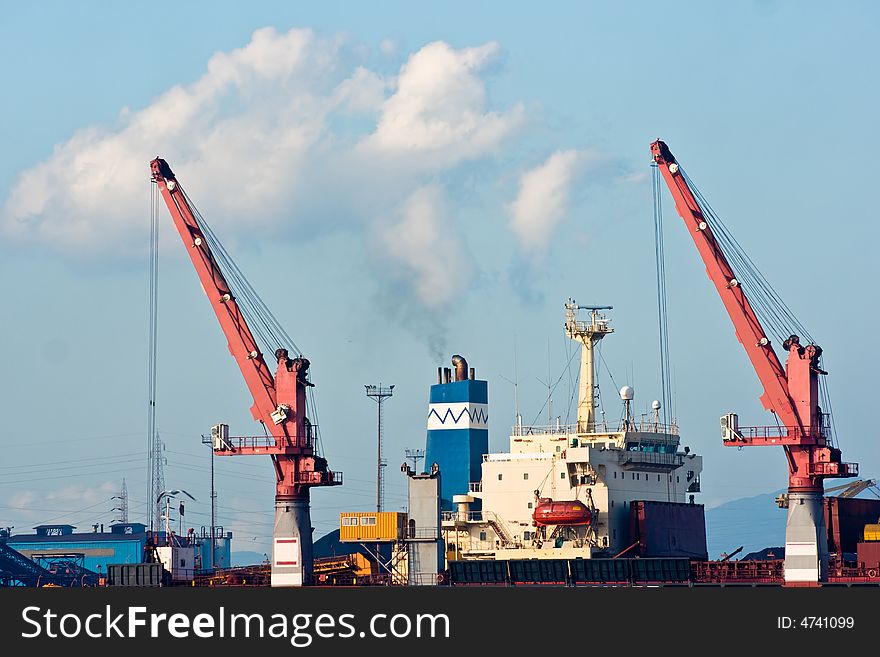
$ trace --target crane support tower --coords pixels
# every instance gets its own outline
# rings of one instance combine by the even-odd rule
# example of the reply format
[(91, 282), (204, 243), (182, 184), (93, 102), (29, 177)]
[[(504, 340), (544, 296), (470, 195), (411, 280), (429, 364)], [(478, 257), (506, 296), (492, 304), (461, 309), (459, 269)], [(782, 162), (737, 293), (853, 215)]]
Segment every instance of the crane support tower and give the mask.
[(271, 585), (283, 587), (308, 585), (312, 579), (312, 531), (310, 515), (310, 487), (342, 484), (341, 473), (329, 470), (326, 460), (317, 454), (315, 428), (306, 416), (306, 389), (312, 385), (307, 379), (310, 362), (307, 358), (290, 356), (287, 348), (280, 344), (274, 353), (274, 377), (208, 244), (205, 234), (183, 189), (166, 161), (158, 157), (150, 162), (153, 181), (157, 184), (202, 285), (228, 342), (229, 349), (239, 367), (254, 401), (251, 410), (254, 419), (263, 425), (266, 435), (231, 438), (226, 424), (216, 425), (212, 430), (213, 449), (216, 456), (269, 455), (273, 462), (276, 478), (275, 511), (271, 572)]
[(743, 346), (764, 389), (760, 399), (764, 407), (777, 417), (777, 427), (738, 427), (738, 415), (731, 413), (722, 418), (723, 443), (727, 446), (774, 445), (783, 446), (788, 465), (788, 510), (785, 553), (785, 580), (787, 584), (800, 585), (816, 584), (826, 578), (828, 563), (827, 531), (823, 509), (823, 482), (825, 478), (858, 476), (858, 464), (841, 462), (841, 450), (833, 445), (827, 419), (819, 405), (819, 377), (827, 373), (820, 368), (821, 348), (815, 344), (801, 344), (801, 336), (791, 334), (781, 345), (788, 358), (783, 367), (745, 291), (736, 276), (705, 212), (680, 166), (664, 142), (657, 140), (651, 144), (652, 156), (674, 199), (677, 211), (684, 221), (735, 329), (738, 340)]

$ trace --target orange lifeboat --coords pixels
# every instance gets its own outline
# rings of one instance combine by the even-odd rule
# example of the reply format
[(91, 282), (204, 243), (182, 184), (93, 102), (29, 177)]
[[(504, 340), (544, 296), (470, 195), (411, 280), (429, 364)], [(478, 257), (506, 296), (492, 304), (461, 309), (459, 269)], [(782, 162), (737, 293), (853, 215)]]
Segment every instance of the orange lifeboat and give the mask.
[(591, 525), (592, 517), (590, 509), (582, 502), (576, 500), (572, 501), (554, 501), (550, 498), (539, 498), (538, 504), (533, 513), (534, 526), (563, 525)]

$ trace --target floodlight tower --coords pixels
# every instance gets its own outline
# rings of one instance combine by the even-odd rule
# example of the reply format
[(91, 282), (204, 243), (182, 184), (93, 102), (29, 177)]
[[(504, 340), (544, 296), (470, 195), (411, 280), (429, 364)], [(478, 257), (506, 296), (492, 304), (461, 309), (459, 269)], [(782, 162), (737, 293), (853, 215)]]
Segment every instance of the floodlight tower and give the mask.
[(382, 511), (384, 491), (384, 485), (383, 468), (387, 465), (387, 461), (383, 458), (382, 439), (382, 406), (385, 399), (391, 397), (393, 394), (394, 385), (383, 387), (380, 382), (379, 386), (373, 385), (365, 385), (366, 395), (376, 401), (378, 405), (377, 436), (377, 496), (376, 509), (378, 513)]

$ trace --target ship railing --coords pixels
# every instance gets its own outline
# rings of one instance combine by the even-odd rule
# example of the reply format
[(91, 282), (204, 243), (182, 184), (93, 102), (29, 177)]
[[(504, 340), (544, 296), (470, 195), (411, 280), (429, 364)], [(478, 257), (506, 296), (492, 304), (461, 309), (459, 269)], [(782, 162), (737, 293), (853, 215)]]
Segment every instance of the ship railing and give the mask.
[(627, 450), (621, 452), (619, 456), (619, 462), (623, 464), (630, 464), (644, 466), (652, 466), (664, 468), (676, 468), (683, 465), (684, 455), (679, 453), (673, 453), (651, 452), (636, 450)]
[(469, 492), (482, 492), (482, 482), (470, 482), (469, 485)]
[(488, 553), (501, 548), (501, 543), (498, 539), (493, 541), (472, 539), (466, 543), (462, 550), (465, 552), (479, 552)]
[(411, 528), (405, 531), (405, 539), (415, 541), (430, 541), (437, 540), (439, 534), (437, 528), (431, 527), (422, 527), (418, 528)]
[[(284, 441), (285, 439), (269, 435), (260, 435), (256, 436), (238, 436), (225, 438), (222, 445), (217, 451), (236, 451), (258, 449), (267, 449), (288, 446)], [(296, 441), (292, 440), (289, 446), (298, 447), (313, 447), (315, 440), (315, 431), (316, 425), (312, 425), (307, 431), (305, 436)]]
[(445, 523), (459, 522), (463, 521), (470, 522), (484, 522), (483, 511), (470, 511), (465, 514), (461, 514), (456, 511), (443, 511), (441, 514), (441, 521)]
[(644, 416), (638, 419), (623, 420), (616, 422), (609, 422), (605, 421), (589, 423), (578, 423), (566, 424), (558, 423), (550, 425), (513, 425), (511, 435), (518, 436), (568, 434), (610, 433), (617, 433), (629, 431), (634, 431), (646, 433), (659, 433), (675, 435), (679, 435), (679, 427), (676, 422), (664, 423), (650, 417)]
[(733, 442), (745, 440), (751, 442), (774, 441), (780, 439), (787, 439), (791, 441), (813, 442), (819, 444), (828, 443), (828, 438), (831, 434), (831, 425), (830, 414), (820, 413), (817, 427), (807, 427), (803, 429), (799, 426), (782, 425), (764, 426), (740, 426), (736, 424), (734, 428), (735, 438), (728, 442)]

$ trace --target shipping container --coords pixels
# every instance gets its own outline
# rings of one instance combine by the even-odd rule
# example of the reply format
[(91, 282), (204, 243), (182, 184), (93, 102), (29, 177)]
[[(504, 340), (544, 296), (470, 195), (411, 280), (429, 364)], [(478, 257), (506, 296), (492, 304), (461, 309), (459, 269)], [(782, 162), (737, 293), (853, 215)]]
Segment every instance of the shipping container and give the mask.
[(857, 544), (863, 539), (866, 525), (876, 523), (880, 517), (880, 500), (856, 498), (826, 497), (825, 502), (825, 519), (828, 532), (829, 552), (836, 553), (855, 553), (857, 549)]
[(861, 567), (868, 570), (870, 576), (875, 577), (880, 573), (880, 542), (861, 542), (857, 544), (857, 559)]
[(108, 564), (108, 575), (107, 582), (109, 586), (132, 587), (154, 587), (167, 586), (170, 582), (170, 574), (166, 571), (161, 563), (140, 563), (136, 564)]
[(651, 501), (633, 501), (630, 505), (630, 542), (638, 542), (636, 554), (643, 558), (673, 558), (708, 559), (706, 538), (704, 507), (700, 504), (695, 504)]
[(864, 541), (880, 541), (880, 524), (866, 524), (864, 528)]
[(342, 512), (340, 516), (340, 541), (345, 542), (378, 541), (382, 542), (402, 540), (406, 536), (407, 514), (398, 512)]

